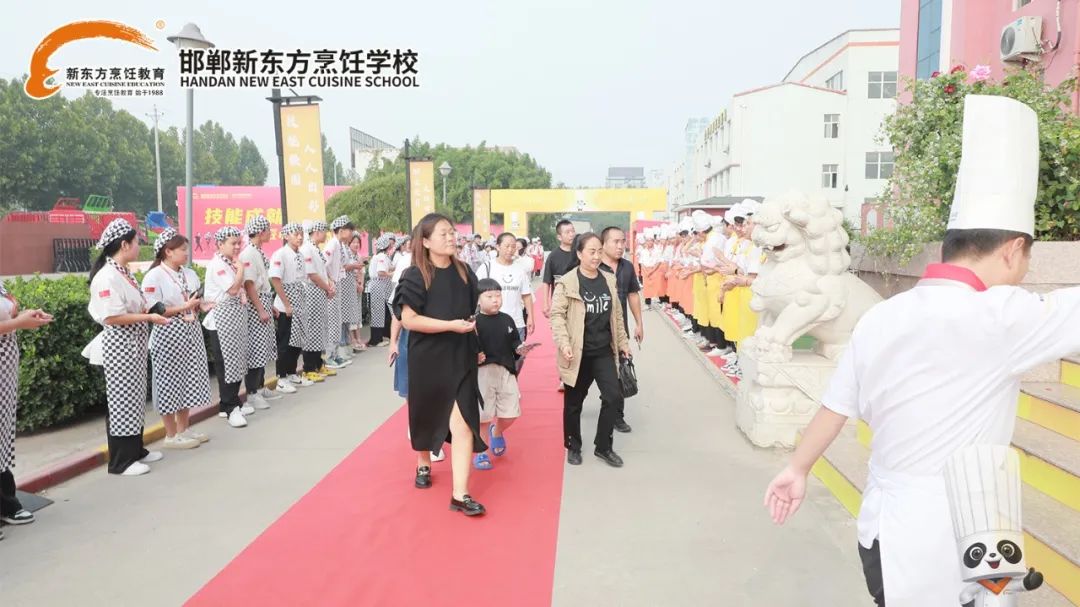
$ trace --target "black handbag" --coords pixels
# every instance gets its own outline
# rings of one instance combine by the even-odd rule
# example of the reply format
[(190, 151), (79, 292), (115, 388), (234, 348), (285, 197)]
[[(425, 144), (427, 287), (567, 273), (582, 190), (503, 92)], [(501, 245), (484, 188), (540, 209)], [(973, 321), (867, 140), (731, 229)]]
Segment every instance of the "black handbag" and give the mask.
[(636, 373), (632, 360), (626, 357), (620, 357), (619, 376), (623, 398), (628, 398), (636, 395), (639, 391)]

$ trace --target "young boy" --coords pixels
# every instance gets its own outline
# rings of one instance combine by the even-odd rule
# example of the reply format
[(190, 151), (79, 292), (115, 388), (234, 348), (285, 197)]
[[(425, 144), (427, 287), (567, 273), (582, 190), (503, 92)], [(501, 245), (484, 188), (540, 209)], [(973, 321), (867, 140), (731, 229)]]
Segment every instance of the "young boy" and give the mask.
[[(517, 381), (517, 360), (532, 347), (523, 345), (514, 318), (500, 311), (502, 304), (501, 284), (491, 278), (478, 281), (480, 313), (477, 317), (476, 325), (481, 351), (478, 377), (481, 394), (484, 400), (484, 407), (481, 413), (481, 430), (488, 438), (491, 452), (498, 458), (506, 453), (507, 447), (504, 433), (521, 414), (520, 397)], [(489, 470), (493, 467), (488, 452), (474, 455), (474, 467), (479, 470)]]

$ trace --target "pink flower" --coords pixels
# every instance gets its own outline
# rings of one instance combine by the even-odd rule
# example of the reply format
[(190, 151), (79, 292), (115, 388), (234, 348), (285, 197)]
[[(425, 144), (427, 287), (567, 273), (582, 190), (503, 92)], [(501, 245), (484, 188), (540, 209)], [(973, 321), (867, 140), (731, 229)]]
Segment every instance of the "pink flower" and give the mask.
[(939, 71), (934, 71), (931, 76), (931, 78), (935, 78), (941, 75), (941, 72)]
[(986, 65), (978, 65), (969, 73), (974, 81), (983, 81), (989, 79), (991, 75), (991, 68)]
[(955, 74), (957, 73), (966, 71), (966, 67), (962, 65), (958, 65), (954, 67), (953, 67), (949, 74)]
[(944, 92), (948, 94), (951, 94), (955, 93), (956, 89), (954, 85), (950, 84), (944, 87)]

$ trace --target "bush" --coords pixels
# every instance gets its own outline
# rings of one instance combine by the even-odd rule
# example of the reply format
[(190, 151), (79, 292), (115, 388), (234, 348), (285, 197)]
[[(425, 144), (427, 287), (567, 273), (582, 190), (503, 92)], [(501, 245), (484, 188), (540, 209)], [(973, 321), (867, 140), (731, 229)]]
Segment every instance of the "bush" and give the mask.
[(20, 331), (18, 335), (21, 357), (19, 376), (17, 431), (32, 431), (73, 419), (93, 410), (105, 410), (104, 376), (100, 368), (92, 366), (80, 353), (102, 328), (88, 314), (89, 290), (85, 275), (70, 275), (59, 279), (32, 278), (28, 280), (20, 278), (8, 282), (7, 287), (18, 300), (21, 309), (40, 308), (53, 315), (56, 321), (46, 326), (32, 331)]
[(1040, 240), (1080, 240), (1080, 120), (1071, 110), (1070, 104), (1077, 87), (1077, 79), (1071, 78), (1054, 87), (1048, 87), (1039, 69), (1013, 69), (1000, 81), (989, 79), (989, 68), (978, 66), (969, 72), (964, 66), (957, 66), (946, 74), (935, 74), (933, 78), (906, 82), (912, 100), (898, 107), (896, 112), (885, 120), (880, 141), (890, 143), (895, 151), (895, 169), (882, 196), (886, 212), (894, 223), (892, 234), (875, 233), (863, 240), (871, 254), (878, 256), (898, 255), (900, 264), (905, 263), (927, 243), (938, 240), (943, 236), (950, 210), (961, 153), (963, 100), (967, 94), (999, 95), (1016, 99), (1030, 106), (1038, 115), (1040, 148), (1039, 190), (1036, 202), (1036, 238)]

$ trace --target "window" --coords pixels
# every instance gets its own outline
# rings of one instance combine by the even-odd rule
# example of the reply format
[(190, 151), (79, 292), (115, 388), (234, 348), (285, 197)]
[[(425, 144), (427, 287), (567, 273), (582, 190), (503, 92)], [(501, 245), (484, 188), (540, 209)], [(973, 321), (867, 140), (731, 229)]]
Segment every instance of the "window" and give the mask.
[(940, 67), (941, 25), (943, 0), (919, 0), (918, 30), (916, 52), (916, 79), (928, 79)]
[(839, 114), (824, 114), (824, 137), (835, 139), (839, 137)]
[(839, 71), (831, 77), (825, 82), (825, 88), (839, 91), (844, 90), (843, 71)]
[(897, 83), (897, 72), (893, 71), (891, 72), (869, 72), (868, 85), (868, 97), (872, 99), (890, 99), (896, 97)]
[(838, 187), (838, 164), (824, 164), (822, 167), (822, 188), (835, 189)]
[(894, 165), (894, 154), (891, 152), (872, 152), (866, 153), (866, 160), (865, 177), (868, 179), (887, 179), (892, 176)]

